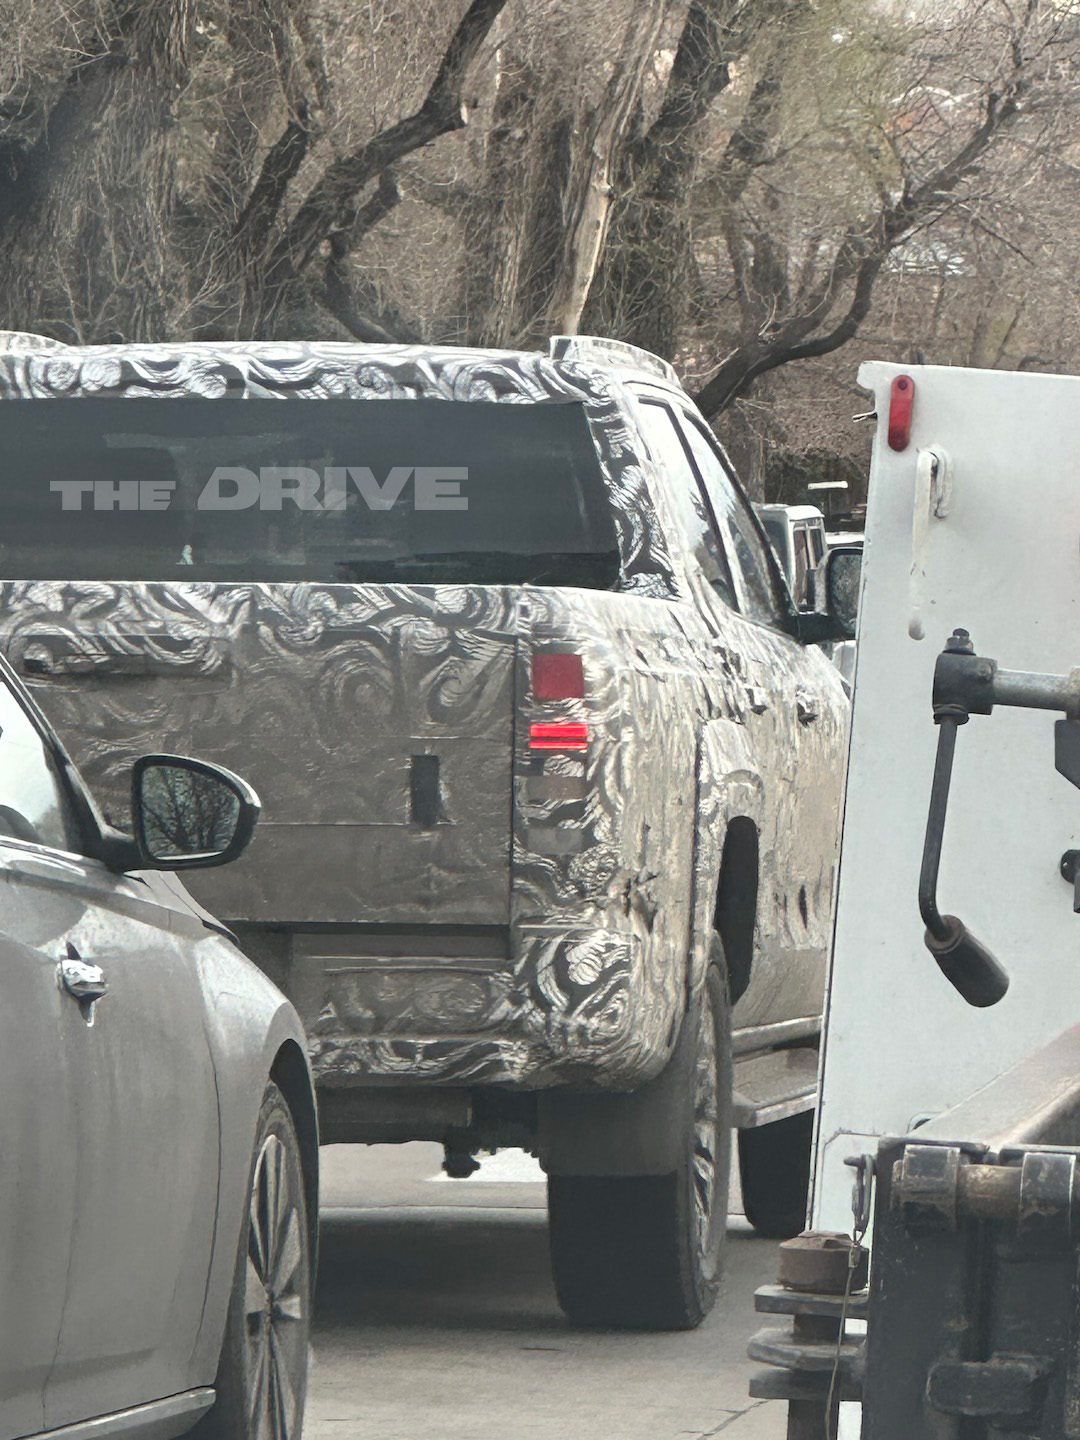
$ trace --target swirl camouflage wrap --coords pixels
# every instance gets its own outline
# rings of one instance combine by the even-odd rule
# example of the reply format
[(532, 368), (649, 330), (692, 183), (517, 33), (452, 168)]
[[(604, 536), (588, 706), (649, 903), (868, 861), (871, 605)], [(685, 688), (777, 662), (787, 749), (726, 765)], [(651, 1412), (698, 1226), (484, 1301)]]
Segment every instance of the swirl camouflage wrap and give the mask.
[[(706, 581), (642, 433), (635, 387), (609, 368), (534, 354), (331, 344), (15, 349), (0, 353), (0, 399), (46, 406), (58, 431), (81, 398), (110, 399), (110, 430), (123, 436), (129, 399), (402, 401), (538, 406), (572, 403), (584, 410), (617, 543), (617, 576), (602, 589), (576, 583), (413, 583), (265, 578), (92, 577), (20, 561), (13, 572), (0, 542), (0, 631), (7, 654), (64, 736), (105, 810), (125, 824), (129, 762), (145, 750), (197, 754), (243, 773), (261, 794), (265, 811), (251, 848), (236, 865), (192, 877), (195, 896), (240, 931), (245, 948), (292, 997), (307, 1025), (314, 1069), (323, 1087), (367, 1082), (634, 1087), (658, 1073), (671, 1053), (689, 994), (700, 984), (712, 935), (722, 854), (733, 820), (753, 827), (759, 863), (756, 924), (735, 1020), (746, 1031), (817, 1016), (823, 996), (847, 707), (838, 675), (820, 651), (741, 614)], [(575, 656), (581, 679), (552, 694), (536, 685), (536, 656)], [(577, 726), (571, 742), (540, 748), (534, 726)]]

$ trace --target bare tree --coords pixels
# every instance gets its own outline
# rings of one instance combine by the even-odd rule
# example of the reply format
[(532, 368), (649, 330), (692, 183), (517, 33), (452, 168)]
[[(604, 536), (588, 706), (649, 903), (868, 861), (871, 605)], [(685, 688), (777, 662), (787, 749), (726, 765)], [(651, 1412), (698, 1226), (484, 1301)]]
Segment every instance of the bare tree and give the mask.
[[(0, 244), (10, 279), (7, 324), (43, 328), (69, 339), (150, 338), (179, 333), (246, 335), (271, 333), (297, 285), (319, 260), (328, 261), (322, 297), (350, 329), (385, 331), (364, 317), (340, 262), (398, 200), (388, 173), (399, 160), (467, 123), (463, 92), (468, 71), (507, 0), (489, 0), (435, 7), (446, 31), (409, 77), (410, 87), (427, 75), (419, 106), (350, 144), (326, 140), (326, 120), (332, 92), (322, 28), (307, 0), (144, 0), (136, 7), (114, 0), (83, 0), (49, 27), (42, 6), (29, 6), (36, 28), (31, 42), (22, 11), (0, 12), (0, 24), (24, 41), (15, 47), (0, 105)], [(281, 129), (268, 144), (266, 136), (279, 115)], [(382, 181), (374, 196), (363, 196), (371, 181)]]
[[(832, 116), (800, 158), (791, 143), (785, 91), (800, 79), (792, 52), (805, 47), (805, 35), (783, 29), (776, 35), (715, 172), (717, 227), (724, 238), (723, 284), (731, 288), (739, 316), (734, 343), (696, 398), (708, 415), (720, 414), (760, 376), (794, 361), (824, 356), (849, 343), (871, 312), (876, 287), (893, 258), (955, 235), (955, 218), (990, 207), (993, 162), (1015, 137), (1043, 135), (1062, 103), (1073, 99), (1070, 53), (1076, 42), (1064, 10), (1025, 0), (1020, 6), (958, 6), (951, 25), (897, 24), (886, 17), (877, 51), (884, 59), (902, 49), (905, 62), (874, 66), (869, 87), (852, 86), (849, 113)], [(847, 179), (823, 192), (805, 167), (816, 156), (828, 176)], [(866, 50), (866, 36), (848, 38), (839, 30), (831, 41), (840, 53), (848, 43)], [(805, 213), (801, 217), (790, 204), (793, 194)], [(882, 78), (903, 88), (882, 88)]]
[(364, 340), (438, 339), (521, 346), (581, 327), (627, 338), (676, 360), (699, 381), (700, 404), (761, 447), (795, 444), (775, 411), (811, 417), (806, 375), (823, 376), (838, 413), (851, 407), (850, 358), (833, 367), (831, 354), (921, 354), (983, 364), (1074, 365), (1080, 338), (1072, 218), (1080, 161), (1071, 132), (1077, 88), (1080, 0), (954, 0), (947, 6), (889, 0), (531, 0), (93, 0), (0, 0), (0, 244), (6, 271), (4, 324), (78, 340), (348, 334)]

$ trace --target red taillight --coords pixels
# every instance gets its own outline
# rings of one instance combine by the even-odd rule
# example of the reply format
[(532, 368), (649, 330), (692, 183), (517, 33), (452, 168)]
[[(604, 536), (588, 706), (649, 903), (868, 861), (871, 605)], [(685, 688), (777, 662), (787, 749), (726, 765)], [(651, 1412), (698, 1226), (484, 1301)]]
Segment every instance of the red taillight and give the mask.
[(588, 727), (585, 723), (573, 722), (558, 722), (556, 723), (531, 723), (529, 734), (529, 746), (530, 750), (551, 751), (586, 751), (588, 746)]
[(583, 698), (585, 693), (582, 660), (579, 655), (568, 653), (537, 652), (532, 655), (532, 685), (534, 698), (538, 700), (560, 700), (574, 698)]
[(888, 420), (888, 445), (895, 451), (902, 451), (907, 448), (910, 439), (912, 411), (915, 389), (914, 381), (908, 375), (900, 375), (893, 380), (890, 395), (890, 406)]

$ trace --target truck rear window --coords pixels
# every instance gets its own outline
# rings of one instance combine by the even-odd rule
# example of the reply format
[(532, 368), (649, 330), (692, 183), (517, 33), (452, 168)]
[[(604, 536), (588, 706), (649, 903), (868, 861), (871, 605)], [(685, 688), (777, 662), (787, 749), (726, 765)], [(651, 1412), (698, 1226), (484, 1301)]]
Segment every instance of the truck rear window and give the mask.
[(611, 588), (620, 571), (614, 522), (584, 407), (575, 403), (452, 402), (428, 398), (387, 400), (86, 398), (0, 401), (0, 577), (7, 579), (256, 582), (523, 583)]

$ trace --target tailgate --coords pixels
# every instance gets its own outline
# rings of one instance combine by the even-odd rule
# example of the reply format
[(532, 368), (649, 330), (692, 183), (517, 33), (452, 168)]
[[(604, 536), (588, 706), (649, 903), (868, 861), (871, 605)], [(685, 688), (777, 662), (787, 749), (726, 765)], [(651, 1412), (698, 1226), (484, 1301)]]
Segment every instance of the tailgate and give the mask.
[(127, 826), (129, 762), (149, 750), (194, 754), (236, 770), (256, 786), (264, 812), (249, 852), (230, 867), (192, 873), (189, 888), (223, 919), (286, 924), (509, 924), (515, 625), (514, 589), (494, 586), (297, 585), (22, 582), (0, 586), (0, 637), (10, 659), (56, 725), (113, 822)]

